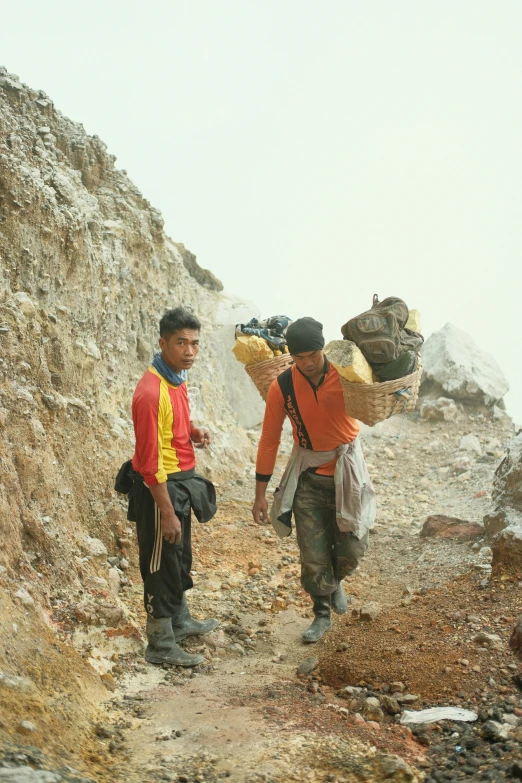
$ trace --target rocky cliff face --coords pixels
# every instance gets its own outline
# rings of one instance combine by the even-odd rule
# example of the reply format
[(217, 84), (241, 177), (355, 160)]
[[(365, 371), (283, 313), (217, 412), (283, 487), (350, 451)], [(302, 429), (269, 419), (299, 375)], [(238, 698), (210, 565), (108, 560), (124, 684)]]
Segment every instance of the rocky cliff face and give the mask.
[[(101, 139), (87, 136), (81, 125), (64, 118), (45, 94), (28, 89), (3, 71), (0, 77), (0, 259), (1, 418), (4, 474), (1, 523), (15, 550), (0, 555), (12, 564), (21, 553), (24, 537), (42, 543), (60, 531), (63, 521), (73, 519), (94, 534), (104, 518), (115, 468), (132, 450), (130, 403), (133, 388), (149, 362), (157, 342), (157, 321), (164, 310), (181, 303), (194, 309), (204, 323), (202, 353), (188, 384), (198, 389), (196, 417), (218, 425), (216, 448), (221, 468), (226, 467), (228, 450), (247, 458), (250, 444), (229, 405), (215, 333), (217, 320), (234, 316), (234, 300), (219, 293), (222, 286), (212, 273), (201, 269), (191, 253), (165, 236), (161, 214), (148, 203), (124, 173), (117, 170)], [(211, 459), (203, 454), (204, 468), (216, 471)]]
[[(255, 314), (254, 306), (221, 293), (222, 286), (213, 274), (201, 268), (190, 252), (164, 235), (162, 215), (147, 202), (123, 171), (117, 170), (101, 139), (87, 135), (82, 126), (63, 117), (46, 94), (28, 88), (0, 68), (0, 537), (0, 618), (7, 618), (2, 638), (10, 637), (8, 618), (23, 615), (37, 637), (45, 624), (58, 633), (52, 621), (56, 607), (86, 595), (88, 579), (103, 579), (106, 574), (95, 576), (98, 557), (90, 539), (101, 539), (114, 563), (113, 583), (124, 583), (121, 561), (132, 532), (125, 518), (125, 506), (111, 490), (120, 463), (133, 454), (130, 406), (133, 389), (149, 363), (157, 343), (157, 322), (165, 309), (181, 304), (193, 308), (203, 322), (201, 357), (190, 377), (196, 403), (194, 419), (211, 425), (216, 435), (212, 453), (200, 454), (200, 470), (217, 478), (232, 465), (251, 465), (251, 441), (238, 422), (242, 403), (230, 406), (237, 389), (226, 388), (226, 363), (233, 360), (228, 342), (236, 312)], [(250, 411), (260, 405), (244, 373), (235, 379), (251, 397), (248, 424), (256, 423)], [(1, 663), (10, 671), (25, 668), (12, 646)]]

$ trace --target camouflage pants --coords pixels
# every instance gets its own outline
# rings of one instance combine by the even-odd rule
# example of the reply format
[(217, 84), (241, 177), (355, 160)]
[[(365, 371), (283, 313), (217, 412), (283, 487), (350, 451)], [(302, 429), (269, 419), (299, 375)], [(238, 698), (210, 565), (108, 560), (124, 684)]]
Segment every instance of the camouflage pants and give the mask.
[(348, 532), (341, 532), (337, 524), (335, 510), (335, 490), (333, 477), (322, 476), (303, 472), (299, 480), (293, 504), (296, 534), (300, 552), (302, 586), (311, 595), (330, 595), (336, 588), (337, 584), (346, 576), (354, 572), (368, 547), (368, 533), (361, 539)]

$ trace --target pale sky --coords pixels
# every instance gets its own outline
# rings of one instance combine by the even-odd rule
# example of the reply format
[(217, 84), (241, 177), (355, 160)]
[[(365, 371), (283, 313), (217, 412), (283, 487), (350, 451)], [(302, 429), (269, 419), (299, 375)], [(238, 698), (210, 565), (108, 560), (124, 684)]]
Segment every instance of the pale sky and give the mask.
[(421, 310), (426, 337), (449, 321), (471, 334), (480, 346), (494, 354), (512, 386), (506, 401), (510, 413), (522, 423), (522, 364), (519, 347), (521, 298), (522, 106), (522, 3), (518, 0), (152, 0), (92, 0), (88, 3), (59, 0), (0, 1), (0, 62), (31, 86), (46, 91), (62, 112), (101, 137), (146, 197), (164, 214), (167, 233), (195, 253), (200, 264), (212, 270), (232, 293), (256, 301), (264, 316), (281, 313), (294, 318), (309, 314), (323, 321), (327, 340), (340, 336), (340, 325), (371, 305), (372, 294), (399, 296)]

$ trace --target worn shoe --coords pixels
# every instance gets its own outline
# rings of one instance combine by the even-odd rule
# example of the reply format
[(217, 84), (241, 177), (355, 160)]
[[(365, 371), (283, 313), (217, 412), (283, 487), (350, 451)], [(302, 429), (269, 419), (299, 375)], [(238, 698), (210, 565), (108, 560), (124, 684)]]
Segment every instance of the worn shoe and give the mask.
[(330, 596), (312, 596), (313, 600), (313, 610), (315, 618), (311, 625), (303, 632), (302, 637), (304, 643), (315, 643), (333, 626), (330, 617)]
[(166, 664), (176, 666), (190, 667), (205, 663), (205, 659), (202, 655), (190, 654), (178, 647), (173, 631), (170, 617), (162, 618), (154, 618), (147, 616), (146, 632), (148, 643), (145, 653), (145, 657), (146, 661), (154, 664)]
[(346, 613), (348, 605), (348, 601), (341, 581), (332, 595), (330, 596), (331, 600), (331, 606), (334, 611), (338, 614), (342, 614)]
[(190, 614), (185, 594), (184, 594), (180, 608), (177, 614), (172, 617), (172, 627), (176, 641), (179, 641), (189, 636), (207, 634), (214, 630), (219, 624), (219, 620), (213, 618), (201, 621), (194, 619)]

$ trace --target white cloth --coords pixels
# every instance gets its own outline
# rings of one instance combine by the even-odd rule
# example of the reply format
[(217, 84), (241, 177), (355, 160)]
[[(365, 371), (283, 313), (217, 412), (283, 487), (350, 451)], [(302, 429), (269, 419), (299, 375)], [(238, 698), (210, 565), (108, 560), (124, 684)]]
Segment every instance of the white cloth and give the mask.
[(358, 436), (351, 443), (342, 444), (332, 451), (317, 452), (294, 445), (287, 465), (279, 485), (275, 491), (270, 513), (270, 519), (275, 530), (281, 538), (290, 534), (292, 507), (300, 474), (310, 468), (319, 467), (337, 458), (334, 476), (336, 504), (336, 518), (339, 529), (343, 532), (351, 532), (360, 540), (374, 524), (376, 513), (376, 503), (375, 494), (367, 468)]

